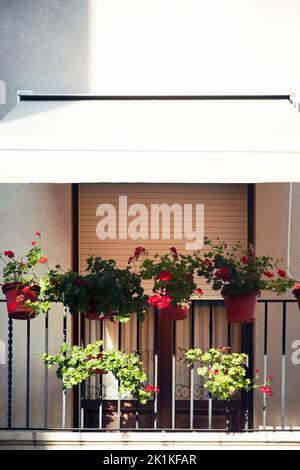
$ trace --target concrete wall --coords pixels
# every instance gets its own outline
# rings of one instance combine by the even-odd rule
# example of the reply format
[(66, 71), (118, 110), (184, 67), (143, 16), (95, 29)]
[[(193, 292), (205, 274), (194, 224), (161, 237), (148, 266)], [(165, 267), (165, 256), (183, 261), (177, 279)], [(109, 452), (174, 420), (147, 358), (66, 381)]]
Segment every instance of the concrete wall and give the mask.
[[(0, 120), (17, 104), (17, 89), (29, 89), (37, 93), (73, 93), (88, 92), (88, 11), (89, 3), (78, 0), (1, 0), (0, 5), (0, 26), (1, 30), (0, 53), (0, 77), (2, 88), (2, 96), (0, 100)], [(0, 218), (1, 222), (0, 239), (1, 250), (10, 247), (20, 255), (27, 249), (35, 231), (41, 229), (44, 235), (43, 244), (49, 260), (67, 267), (71, 267), (71, 189), (69, 185), (0, 185)], [(43, 369), (35, 352), (40, 353), (44, 351), (43, 323), (44, 319), (40, 317), (31, 322), (32, 335), (31, 354), (31, 426), (43, 426)], [(13, 426), (25, 426), (25, 413), (26, 346), (25, 341), (26, 323), (14, 322), (15, 337), (19, 341), (14, 346)], [(61, 426), (61, 402), (60, 383), (55, 376), (55, 372), (51, 370), (49, 377), (49, 426)], [(62, 312), (53, 310), (50, 317), (50, 349), (53, 353), (62, 340)], [(6, 426), (6, 389), (7, 365), (0, 363), (0, 426)], [(0, 325), (0, 341), (6, 341), (7, 321), (4, 306), (1, 306)], [(5, 90), (5, 100), (3, 100), (3, 86)]]
[[(262, 184), (256, 186), (256, 206), (255, 231), (257, 254), (270, 254), (275, 258), (283, 258), (282, 266), (286, 267), (289, 184)], [(286, 424), (290, 426), (299, 426), (300, 418), (300, 404), (299, 400), (300, 380), (300, 364), (293, 364), (292, 355), (296, 351), (292, 346), (294, 341), (300, 340), (300, 313), (296, 303), (287, 306), (286, 366)], [(270, 304), (268, 326), (269, 335), (268, 351), (268, 373), (274, 377), (273, 385), (274, 391), (273, 397), (268, 399), (268, 414), (273, 417), (266, 423), (280, 425), (281, 393), (281, 381), (282, 359), (281, 351), (282, 329), (282, 319), (281, 308)], [(300, 184), (294, 185), (292, 237), (292, 271), (300, 280), (300, 246), (299, 242), (300, 220)], [(255, 327), (255, 353), (256, 357), (255, 366), (262, 370), (263, 364), (263, 342), (264, 320), (263, 310), (260, 306)], [(262, 394), (256, 391), (256, 424), (260, 425), (262, 421)], [(270, 298), (275, 297), (266, 292), (263, 297)], [(285, 298), (294, 298), (290, 292)]]

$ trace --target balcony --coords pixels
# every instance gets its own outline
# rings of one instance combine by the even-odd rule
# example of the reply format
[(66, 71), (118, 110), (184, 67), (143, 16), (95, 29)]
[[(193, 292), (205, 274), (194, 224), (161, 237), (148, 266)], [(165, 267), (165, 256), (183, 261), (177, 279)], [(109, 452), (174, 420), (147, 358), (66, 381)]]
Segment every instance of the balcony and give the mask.
[[(47, 316), (40, 316), (33, 321), (8, 320), (7, 349), (7, 365), (1, 365), (1, 395), (7, 398), (2, 400), (1, 421), (1, 430), (78, 431), (135, 431), (206, 432), (295, 431), (300, 430), (299, 403), (298, 399), (300, 388), (296, 377), (292, 377), (293, 367), (290, 363), (290, 341), (293, 337), (293, 324), (300, 319), (297, 304), (295, 300), (259, 300), (257, 308), (257, 319), (255, 326), (251, 324), (239, 325), (226, 323), (222, 300), (193, 301), (189, 318), (180, 322), (160, 321), (154, 310), (143, 324), (133, 319), (126, 325), (119, 323), (110, 325), (110, 332), (103, 321), (93, 322), (82, 319), (72, 319), (66, 308), (55, 304)], [(61, 382), (55, 377), (55, 371), (42, 365), (39, 355), (44, 352), (54, 352), (61, 341), (70, 341), (78, 335), (82, 343), (96, 339), (103, 339), (121, 350), (134, 350), (139, 354), (147, 370), (150, 382), (159, 387), (162, 391), (145, 405), (138, 405), (135, 400), (120, 398), (117, 385), (109, 376), (94, 376), (72, 392), (63, 390)], [(204, 388), (195, 370), (187, 368), (184, 362), (184, 353), (187, 348), (221, 346), (215, 342), (226, 337), (226, 344), (234, 351), (239, 350), (248, 354), (248, 377), (253, 376), (253, 368), (261, 368), (261, 382), (270, 374), (274, 377), (274, 396), (270, 398), (258, 392), (244, 393), (232, 400), (225, 401), (212, 399)], [(168, 339), (165, 335), (168, 328), (171, 333)], [(294, 380), (293, 387), (289, 387), (290, 380)], [(5, 308), (3, 299), (0, 307)]]

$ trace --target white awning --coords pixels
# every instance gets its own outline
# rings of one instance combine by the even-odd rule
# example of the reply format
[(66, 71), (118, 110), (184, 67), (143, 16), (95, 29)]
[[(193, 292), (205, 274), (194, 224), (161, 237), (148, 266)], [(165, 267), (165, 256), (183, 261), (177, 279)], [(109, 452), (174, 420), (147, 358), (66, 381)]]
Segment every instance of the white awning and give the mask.
[(61, 99), (26, 98), (0, 122), (0, 182), (145, 182), (180, 183), (244, 183), (300, 181), (300, 114), (288, 99), (169, 99), (165, 100), (159, 99)]

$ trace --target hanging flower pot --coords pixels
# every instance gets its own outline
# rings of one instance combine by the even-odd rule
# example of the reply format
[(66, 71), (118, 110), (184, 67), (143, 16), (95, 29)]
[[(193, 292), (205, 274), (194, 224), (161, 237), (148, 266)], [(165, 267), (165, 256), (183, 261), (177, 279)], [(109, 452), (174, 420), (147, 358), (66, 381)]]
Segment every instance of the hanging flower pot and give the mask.
[(176, 321), (180, 320), (184, 320), (188, 315), (189, 311), (189, 307), (188, 305), (184, 306), (180, 305), (179, 306), (171, 305), (167, 307), (162, 309), (158, 309), (159, 317), (160, 318), (166, 320), (174, 320)]
[(249, 323), (255, 321), (255, 311), (257, 295), (256, 293), (251, 293), (247, 294), (241, 294), (228, 296), (224, 296), (224, 302), (228, 321), (235, 323)]
[(98, 305), (97, 301), (91, 301), (90, 307), (89, 311), (84, 313), (85, 318), (91, 320), (99, 320), (112, 319), (113, 316), (111, 311), (108, 313), (104, 315), (104, 314), (99, 315), (98, 310)]
[(296, 298), (298, 303), (299, 311), (300, 309), (300, 283), (296, 284), (292, 292)]
[[(106, 370), (100, 369), (96, 367), (92, 367), (90, 370), (90, 373), (94, 375), (103, 375), (108, 374), (108, 371)], [(102, 359), (104, 354), (100, 353), (96, 356), (89, 355), (87, 358), (88, 360), (97, 359)]]
[(40, 292), (40, 288), (38, 285), (34, 285), (30, 286), (19, 283), (7, 283), (2, 286), (2, 290), (6, 297), (8, 316), (13, 319), (26, 320), (35, 318), (36, 314), (35, 310), (27, 305), (26, 306), (26, 302), (36, 302), (38, 298)]

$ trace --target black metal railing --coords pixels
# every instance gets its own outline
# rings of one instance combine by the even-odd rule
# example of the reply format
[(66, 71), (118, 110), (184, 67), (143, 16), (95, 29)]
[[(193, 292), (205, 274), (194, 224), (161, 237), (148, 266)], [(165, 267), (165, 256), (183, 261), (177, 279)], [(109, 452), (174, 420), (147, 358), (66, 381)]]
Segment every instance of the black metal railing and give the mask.
[[(171, 374), (169, 403), (171, 410), (164, 422), (161, 415), (168, 410), (162, 408), (166, 402), (156, 395), (147, 407), (138, 404), (133, 400), (123, 400), (118, 392), (117, 398), (109, 399), (103, 397), (103, 376), (99, 375), (99, 396), (93, 400), (88, 399), (84, 384), (79, 387), (79, 392), (75, 397), (78, 414), (78, 421), (73, 428), (67, 425), (73, 412), (68, 405), (67, 392), (61, 388), (61, 425), (54, 429), (85, 429), (102, 431), (127, 429), (138, 430), (177, 430), (217, 431), (266, 429), (270, 427), (282, 430), (286, 430), (286, 382), (287, 368), (286, 360), (287, 328), (292, 328), (291, 322), (287, 322), (288, 312), (297, 310), (297, 303), (293, 300), (259, 300), (258, 313), (263, 341), (261, 348), (263, 356), (258, 359), (262, 362), (263, 381), (265, 382), (268, 375), (270, 354), (278, 347), (278, 336), (280, 336), (280, 426), (273, 422), (272, 413), (269, 413), (269, 402), (267, 396), (263, 394), (261, 408), (262, 422), (254, 427), (254, 412), (258, 411), (254, 406), (252, 393), (243, 393), (239, 399), (225, 402), (213, 399), (210, 394), (201, 400), (195, 394), (196, 372), (194, 368), (189, 369), (189, 399), (181, 400), (176, 396), (177, 364), (177, 335), (179, 326), (176, 321), (171, 322), (170, 330), (172, 335), (170, 360)], [(1, 381), (7, 380), (6, 422), (0, 423), (1, 429), (53, 429), (49, 424), (49, 373), (48, 366), (39, 365), (39, 371), (44, 400), (42, 422), (41, 426), (32, 426), (31, 412), (32, 340), (32, 330), (36, 327), (34, 322), (27, 320), (26, 327), (25, 380), (24, 422), (23, 426), (13, 421), (14, 399), (14, 386), (19, 387), (14, 376), (14, 353), (17, 349), (19, 341), (14, 320), (8, 318), (7, 353), (7, 369), (1, 365)], [(195, 326), (203, 306), (208, 313), (208, 347), (219, 346), (214, 344), (216, 316), (215, 308), (223, 305), (223, 301), (217, 300), (200, 301), (192, 301), (189, 319), (189, 348), (200, 347), (195, 332)], [(254, 361), (254, 329), (252, 323), (240, 326), (239, 339), (241, 351), (247, 354), (247, 372), (249, 377), (253, 377)], [(161, 386), (159, 379), (162, 375), (160, 361), (161, 353), (159, 349), (159, 326), (158, 313), (153, 312), (153, 385)], [(275, 306), (279, 310), (281, 330), (276, 337), (276, 344), (272, 343), (269, 334), (271, 309)], [(44, 345), (44, 352), (49, 353), (51, 317), (51, 312), (44, 316), (42, 334)], [(61, 341), (67, 341), (70, 315), (66, 307), (62, 306), (62, 322)], [(136, 319), (135, 348), (137, 354), (141, 355), (141, 323)], [(122, 331), (123, 325), (118, 323), (117, 348), (122, 351)], [(232, 345), (232, 325), (227, 322), (227, 347)], [(85, 345), (85, 319), (81, 318), (81, 344)], [(104, 339), (104, 322), (100, 322), (99, 339)], [(3, 307), (5, 300), (0, 300)], [(108, 414), (111, 418), (109, 425)]]

